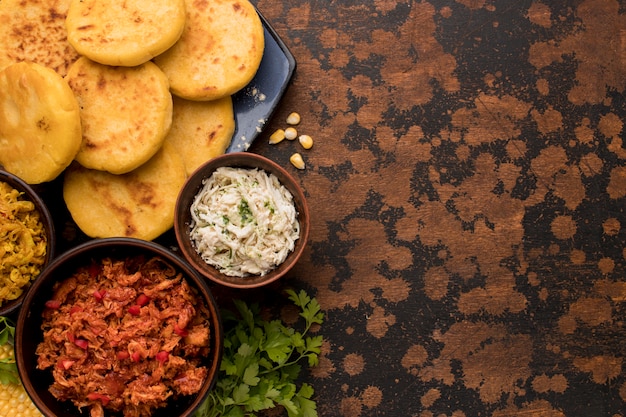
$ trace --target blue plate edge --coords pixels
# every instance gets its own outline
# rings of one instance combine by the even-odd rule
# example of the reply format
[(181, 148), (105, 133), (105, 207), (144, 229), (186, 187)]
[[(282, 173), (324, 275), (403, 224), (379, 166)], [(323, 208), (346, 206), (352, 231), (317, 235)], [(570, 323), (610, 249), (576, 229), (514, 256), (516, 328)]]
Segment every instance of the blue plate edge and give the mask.
[[(247, 151), (259, 134), (263, 131), (263, 126), (257, 126), (253, 128), (249, 126), (245, 126), (245, 111), (240, 111), (241, 109), (249, 99), (246, 92), (249, 87), (255, 85), (260, 71), (258, 71), (252, 81), (245, 87), (233, 96), (233, 105), (234, 109), (236, 126), (230, 143), (225, 153)], [(286, 64), (286, 71), (283, 76), (279, 89), (272, 99), (269, 105), (263, 106), (267, 109), (263, 112), (263, 117), (264, 121), (268, 121), (273, 115), (279, 103), (290, 84), (297, 67), (297, 63), (293, 55), (287, 46), (261, 12), (255, 6), (264, 28), (266, 36), (266, 49), (268, 40), (274, 42), (282, 54), (282, 58)], [(272, 39), (267, 38), (268, 33)], [(256, 119), (253, 123), (258, 122)]]

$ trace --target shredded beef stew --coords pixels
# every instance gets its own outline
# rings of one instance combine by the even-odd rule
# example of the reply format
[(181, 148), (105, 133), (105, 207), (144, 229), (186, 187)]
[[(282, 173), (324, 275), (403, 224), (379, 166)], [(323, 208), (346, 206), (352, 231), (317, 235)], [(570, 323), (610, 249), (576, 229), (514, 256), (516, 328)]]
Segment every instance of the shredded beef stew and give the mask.
[(178, 271), (161, 258), (156, 257), (148, 259), (138, 256), (120, 260), (107, 259), (80, 269), (72, 276), (54, 285), (54, 297), (47, 302), (42, 324), (43, 340), (37, 347), (38, 369), (52, 369), (54, 381), (48, 390), (59, 400), (71, 400), (78, 408), (89, 407), (91, 417), (103, 417), (106, 411), (120, 413), (127, 417), (150, 416), (156, 408), (165, 406), (169, 399), (198, 392), (207, 376), (207, 368), (201, 365), (201, 358), (206, 357), (210, 349), (209, 311)]

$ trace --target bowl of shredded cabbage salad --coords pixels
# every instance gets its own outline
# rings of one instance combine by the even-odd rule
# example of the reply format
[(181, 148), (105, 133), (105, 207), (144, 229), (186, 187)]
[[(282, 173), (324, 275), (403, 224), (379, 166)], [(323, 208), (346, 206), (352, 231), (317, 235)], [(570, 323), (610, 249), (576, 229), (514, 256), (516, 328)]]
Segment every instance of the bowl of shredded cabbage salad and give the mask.
[(287, 273), (299, 259), (305, 247), (309, 231), (309, 211), (302, 189), (293, 177), (284, 169), (273, 161), (254, 153), (240, 152), (226, 154), (211, 160), (196, 170), (188, 179), (182, 189), (177, 202), (174, 228), (177, 240), (183, 255), (199, 272), (212, 281), (231, 287), (250, 288), (265, 285), (278, 279)]

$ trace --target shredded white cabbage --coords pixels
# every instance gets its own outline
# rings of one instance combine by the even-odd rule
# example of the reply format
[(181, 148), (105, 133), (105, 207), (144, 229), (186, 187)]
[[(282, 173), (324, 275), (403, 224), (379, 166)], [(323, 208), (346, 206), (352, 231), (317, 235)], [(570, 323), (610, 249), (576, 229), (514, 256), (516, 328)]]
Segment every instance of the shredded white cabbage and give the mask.
[(279, 181), (275, 174), (268, 174), (264, 170), (226, 167), (220, 167), (203, 183), (203, 187), (195, 198), (191, 208), (192, 221), (190, 234), (193, 245), (204, 261), (213, 266), (228, 276), (243, 277), (251, 275), (264, 275), (282, 263), (295, 246), (295, 241), (299, 238), (300, 228), (292, 195)]

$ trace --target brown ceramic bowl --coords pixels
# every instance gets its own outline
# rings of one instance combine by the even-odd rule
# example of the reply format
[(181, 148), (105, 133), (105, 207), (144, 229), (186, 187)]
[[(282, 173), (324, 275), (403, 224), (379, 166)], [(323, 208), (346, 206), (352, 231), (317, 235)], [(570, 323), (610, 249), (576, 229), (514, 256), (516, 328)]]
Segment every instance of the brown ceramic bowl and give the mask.
[[(17, 320), (15, 339), (15, 353), (19, 375), (26, 391), (39, 410), (47, 417), (72, 417), (90, 414), (85, 408), (82, 414), (70, 401), (60, 401), (53, 397), (48, 389), (53, 380), (51, 369), (41, 370), (37, 368), (37, 359), (36, 348), (43, 338), (43, 333), (41, 329), (42, 317), (47, 302), (53, 294), (52, 289), (55, 283), (72, 275), (78, 267), (88, 265), (93, 260), (99, 260), (108, 257), (119, 259), (138, 256), (159, 257), (183, 274), (190, 287), (194, 288), (208, 309), (210, 316), (210, 352), (201, 363), (209, 369), (207, 377), (198, 393), (190, 396), (182, 396), (168, 402), (167, 406), (156, 410), (151, 416), (156, 417), (190, 417), (204, 401), (215, 383), (218, 373), (222, 354), (223, 336), (220, 313), (217, 305), (205, 280), (180, 257), (159, 244), (132, 238), (108, 238), (93, 240), (73, 248), (57, 257), (35, 281), (25, 298)], [(122, 415), (111, 413), (105, 410), (106, 415), (115, 416)]]
[[(235, 288), (253, 288), (263, 286), (275, 281), (284, 276), (299, 260), (303, 252), (309, 236), (309, 211), (306, 199), (302, 190), (298, 183), (286, 170), (276, 163), (260, 155), (247, 152), (237, 152), (222, 155), (211, 160), (200, 167), (190, 176), (180, 192), (176, 207), (174, 228), (177, 241), (182, 253), (189, 263), (208, 279), (216, 283)], [(293, 249), (282, 263), (263, 275), (250, 275), (246, 277), (238, 277), (226, 275), (203, 260), (194, 247), (190, 235), (190, 226), (192, 222), (190, 208), (196, 196), (203, 187), (203, 181), (211, 176), (219, 167), (230, 167), (251, 169), (258, 168), (269, 174), (274, 174), (293, 196), (295, 206), (300, 227), (300, 234)]]
[[(34, 203), (35, 209), (39, 212), (41, 221), (43, 225), (47, 239), (46, 246), (46, 254), (43, 262), (42, 269), (51, 262), (54, 256), (55, 246), (55, 236), (54, 223), (50, 213), (46, 205), (33, 188), (24, 181), (15, 175), (0, 169), (0, 182), (6, 183), (13, 188), (23, 193), (22, 200), (28, 200)], [(27, 288), (24, 288), (24, 292), (17, 299), (9, 301), (3, 301), (0, 307), (0, 316), (6, 316), (15, 313), (20, 307), (25, 296)]]

